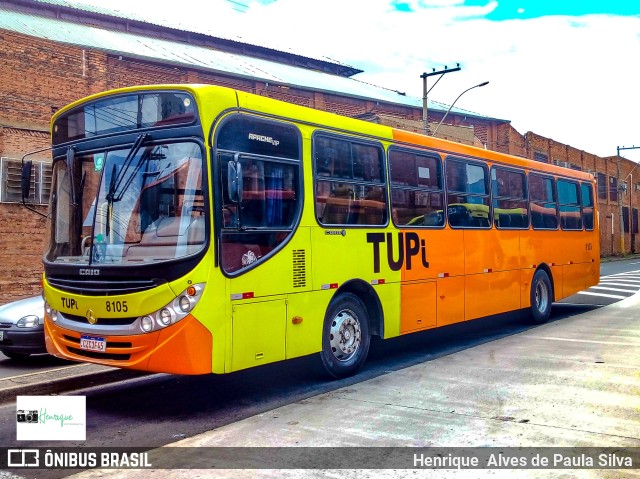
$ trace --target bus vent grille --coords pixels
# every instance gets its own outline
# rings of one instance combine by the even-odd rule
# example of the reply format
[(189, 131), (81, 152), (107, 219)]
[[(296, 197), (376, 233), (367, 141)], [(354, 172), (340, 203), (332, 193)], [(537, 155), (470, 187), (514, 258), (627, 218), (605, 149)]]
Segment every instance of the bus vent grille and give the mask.
[(306, 250), (293, 250), (293, 287), (295, 288), (306, 287)]
[(113, 295), (128, 294), (148, 290), (167, 282), (161, 279), (143, 279), (139, 280), (124, 277), (106, 278), (102, 280), (90, 280), (85, 277), (55, 276), (47, 276), (48, 283), (60, 290), (71, 293), (91, 296), (106, 295), (108, 296)]

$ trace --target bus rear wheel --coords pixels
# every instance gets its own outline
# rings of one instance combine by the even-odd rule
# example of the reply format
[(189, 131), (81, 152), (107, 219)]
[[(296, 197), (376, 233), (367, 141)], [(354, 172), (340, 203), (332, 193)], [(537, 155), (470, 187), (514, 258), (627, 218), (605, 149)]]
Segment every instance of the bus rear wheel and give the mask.
[(337, 378), (353, 375), (363, 364), (368, 353), (370, 343), (369, 324), (367, 311), (361, 300), (356, 296), (350, 293), (342, 293), (330, 302), (326, 314), (323, 329), (321, 359), (326, 372), (332, 377)]
[(531, 285), (530, 299), (531, 307), (531, 316), (534, 323), (541, 324), (548, 321), (550, 314), (553, 297), (551, 282), (548, 275), (544, 270), (540, 269), (534, 275)]

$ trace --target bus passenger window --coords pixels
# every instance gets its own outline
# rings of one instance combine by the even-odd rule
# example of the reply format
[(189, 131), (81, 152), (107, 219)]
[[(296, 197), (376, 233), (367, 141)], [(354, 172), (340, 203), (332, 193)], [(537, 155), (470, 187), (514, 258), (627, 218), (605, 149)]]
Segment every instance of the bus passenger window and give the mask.
[(435, 154), (426, 155), (413, 152), (390, 149), (389, 155), (391, 178), (391, 193), (392, 215), (394, 223), (398, 226), (422, 227), (426, 226), (437, 227), (444, 227), (444, 207), (442, 186), (441, 159)]
[(450, 226), (457, 228), (491, 228), (491, 222), (489, 202), (488, 173), (485, 165), (447, 158), (446, 167), (447, 199), (447, 212)]
[(532, 225), (534, 229), (558, 229), (558, 217), (554, 183), (554, 179), (532, 174), (529, 177), (529, 185), (531, 220)]
[(561, 226), (563, 230), (582, 230), (582, 219), (578, 184), (567, 180), (558, 180), (557, 182), (560, 217)]
[(592, 185), (586, 183), (582, 183), (581, 186), (582, 214), (583, 222), (585, 230), (592, 231), (594, 228), (594, 213), (593, 190)]
[(524, 173), (495, 167), (491, 171), (494, 215), (494, 223), (496, 228), (503, 229), (507, 228), (512, 229), (528, 229), (529, 223), (528, 206), (526, 184), (526, 177)]
[(379, 145), (320, 135), (315, 135), (314, 140), (314, 167), (316, 175), (315, 198), (315, 214), (319, 223), (325, 225), (383, 225), (387, 223), (387, 207), (384, 183), (383, 150)]

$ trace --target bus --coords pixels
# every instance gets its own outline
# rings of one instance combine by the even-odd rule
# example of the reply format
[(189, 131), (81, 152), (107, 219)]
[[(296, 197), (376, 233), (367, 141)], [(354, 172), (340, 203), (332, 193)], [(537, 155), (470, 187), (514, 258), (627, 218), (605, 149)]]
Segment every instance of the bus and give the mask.
[[(157, 85), (125, 88), (94, 95), (64, 107), (52, 117), (52, 184), (43, 275), (46, 347), (50, 354), (66, 359), (153, 372), (184, 374), (226, 373), (315, 353), (330, 376), (352, 375), (365, 361), (373, 335), (384, 339), (521, 309), (535, 323), (547, 322), (553, 303), (599, 282), (599, 237), (593, 175), (342, 116), (223, 87), (207, 85)], [(29, 192), (29, 161), (23, 167), (25, 195)]]

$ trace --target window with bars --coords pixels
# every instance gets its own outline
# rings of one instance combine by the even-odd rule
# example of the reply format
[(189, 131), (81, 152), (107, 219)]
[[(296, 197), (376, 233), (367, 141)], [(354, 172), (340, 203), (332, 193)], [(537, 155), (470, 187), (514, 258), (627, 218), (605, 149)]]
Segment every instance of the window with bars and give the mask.
[(534, 152), (534, 158), (533, 156), (534, 161), (542, 162), (545, 163), (549, 163), (549, 159), (547, 154), (541, 152), (535, 151)]
[[(13, 158), (2, 157), (0, 160), (0, 202), (5, 203), (18, 203), (22, 202), (21, 178), (21, 161)], [(30, 194), (27, 202), (33, 204), (47, 204), (50, 196), (52, 171), (51, 163), (42, 161), (34, 161), (31, 176), (31, 185)]]

